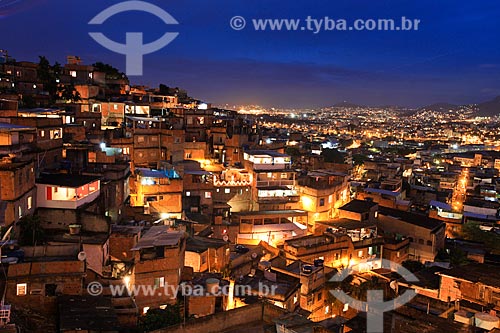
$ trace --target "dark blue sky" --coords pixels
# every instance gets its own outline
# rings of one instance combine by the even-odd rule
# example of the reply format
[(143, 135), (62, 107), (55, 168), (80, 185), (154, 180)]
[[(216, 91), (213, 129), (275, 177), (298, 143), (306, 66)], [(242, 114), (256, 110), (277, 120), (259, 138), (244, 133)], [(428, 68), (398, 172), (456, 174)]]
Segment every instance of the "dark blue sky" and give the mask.
[[(177, 39), (162, 50), (144, 57), (144, 77), (131, 77), (134, 83), (155, 86), (160, 82), (185, 88), (195, 97), (214, 103), (246, 104), (251, 103), (269, 106), (310, 107), (324, 106), (345, 100), (370, 105), (394, 104), (416, 106), (437, 102), (469, 103), (482, 101), (500, 95), (500, 2), (496, 0), (467, 1), (463, 0), (280, 0), (181, 0), (150, 0), (170, 13), (181, 25), (168, 26), (151, 14), (136, 12), (123, 13), (112, 18), (99, 28), (88, 26), (88, 21), (105, 8), (121, 1), (111, 0), (0, 0), (0, 49), (6, 49), (18, 60), (37, 61), (39, 55), (45, 55), (52, 61), (64, 63), (66, 55), (79, 55), (86, 64), (102, 60), (125, 70), (125, 57), (106, 50), (91, 39), (87, 32), (99, 30), (118, 42), (125, 41), (125, 32), (142, 31), (148, 42), (157, 39), (167, 31), (179, 32)], [(308, 16), (353, 19), (409, 17), (421, 20), (419, 31), (381, 31), (377, 32), (343, 31), (324, 31), (317, 34), (308, 31), (280, 32), (255, 31), (248, 25), (243, 31), (233, 31), (229, 26), (229, 19), (239, 14), (249, 21), (253, 18), (304, 18)]]

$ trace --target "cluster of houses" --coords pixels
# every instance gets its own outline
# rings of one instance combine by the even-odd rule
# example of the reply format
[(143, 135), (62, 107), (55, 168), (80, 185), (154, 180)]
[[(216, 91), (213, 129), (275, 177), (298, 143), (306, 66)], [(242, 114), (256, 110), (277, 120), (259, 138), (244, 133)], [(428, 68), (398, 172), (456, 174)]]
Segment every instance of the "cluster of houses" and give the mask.
[[(464, 202), (463, 214), (456, 214), (447, 202), (416, 185), (423, 171), (409, 161), (366, 162), (363, 177), (354, 182), (352, 160), (337, 167), (317, 159), (291, 157), (285, 146), (262, 142), (266, 130), (259, 126), (257, 118), (218, 108), (193, 99), (180, 89), (150, 89), (130, 85), (127, 77), (107, 74), (96, 66), (82, 65), (79, 59), (71, 56), (62, 68), (57, 84), (74, 87), (78, 97), (73, 100), (58, 99), (51, 106), (35, 63), (13, 61), (0, 64), (0, 156), (0, 223), (2, 234), (0, 287), (3, 294), (0, 316), (5, 333), (15, 325), (33, 332), (134, 332), (151, 310), (178, 306), (183, 323), (194, 321), (199, 324), (233, 311), (250, 311), (258, 306), (277, 313), (274, 328), (281, 332), (355, 332), (360, 313), (346, 304), (339, 305), (330, 293), (330, 278), (343, 269), (352, 269), (358, 285), (375, 277), (416, 291), (420, 299), (438, 312), (435, 326), (430, 319), (427, 329), (436, 329), (452, 316), (460, 324), (499, 327), (495, 311), (500, 309), (500, 282), (493, 256), (480, 244), (462, 241), (470, 266), (454, 267), (435, 263), (437, 257), (450, 246), (451, 233), (470, 220), (497, 224), (498, 208), (493, 202), (471, 198)], [(381, 265), (384, 258), (396, 263), (419, 262), (429, 266), (416, 273), (421, 282), (410, 284), (398, 280)], [(165, 292), (165, 287), (202, 286), (208, 291), (205, 295), (172, 295)], [(121, 285), (129, 290), (137, 286), (153, 286), (154, 293), (114, 293)], [(478, 182), (486, 192), (497, 184), (478, 179), (479, 170), (472, 170), (467, 182)], [(423, 213), (412, 208), (419, 197), (431, 209)], [(34, 108), (23, 108), (27, 96), (38, 105)], [(248, 289), (244, 295), (233, 292), (244, 285)], [(273, 293), (263, 293), (262, 286), (272, 287)], [(100, 287), (98, 295), (92, 293), (97, 282)], [(454, 180), (442, 179), (443, 185), (461, 180)], [(230, 293), (210, 292), (221, 288)], [(406, 189), (403, 180), (414, 184)], [(422, 315), (432, 317), (428, 309)]]

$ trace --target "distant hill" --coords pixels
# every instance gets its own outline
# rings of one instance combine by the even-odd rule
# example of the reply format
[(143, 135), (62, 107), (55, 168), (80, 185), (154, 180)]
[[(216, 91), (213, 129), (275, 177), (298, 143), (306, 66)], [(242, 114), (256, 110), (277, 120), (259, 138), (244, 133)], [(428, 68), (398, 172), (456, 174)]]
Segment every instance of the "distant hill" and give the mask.
[(333, 107), (354, 108), (360, 108), (364, 107), (364, 106), (352, 103), (350, 103), (346, 101), (338, 103), (337, 103), (331, 106)]
[(499, 114), (500, 114), (500, 96), (497, 96), (497, 97), (490, 101), (484, 102), (477, 105), (478, 113), (479, 116), (495, 116)]
[(447, 103), (437, 103), (422, 107), (418, 110), (424, 110), (438, 112), (447, 112), (450, 110), (456, 110), (460, 108), (460, 106), (458, 105)]

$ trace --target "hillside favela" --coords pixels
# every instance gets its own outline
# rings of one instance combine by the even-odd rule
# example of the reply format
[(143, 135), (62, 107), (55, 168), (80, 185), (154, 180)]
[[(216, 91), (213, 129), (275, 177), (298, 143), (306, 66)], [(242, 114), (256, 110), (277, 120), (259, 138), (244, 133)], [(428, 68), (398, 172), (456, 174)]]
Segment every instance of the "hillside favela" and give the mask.
[[(497, 45), (500, 4), (422, 1), (430, 6), (385, 0), (377, 4), (361, 0), (318, 5), (256, 0), (255, 8), (239, 0), (227, 7), (218, 0), (219, 12), (202, 2), (197, 6), (167, 1), (111, 1), (107, 4), (77, 0), (82, 12), (64, 1), (0, 1), (0, 314), (0, 333), (500, 333), (500, 50)], [(162, 51), (152, 49), (161, 42), (150, 42), (166, 29), (167, 33), (159, 39), (173, 42)], [(126, 20), (106, 18), (130, 10)], [(387, 29), (387, 17), (395, 18), (393, 29)], [(341, 30), (342, 14), (349, 28)]]

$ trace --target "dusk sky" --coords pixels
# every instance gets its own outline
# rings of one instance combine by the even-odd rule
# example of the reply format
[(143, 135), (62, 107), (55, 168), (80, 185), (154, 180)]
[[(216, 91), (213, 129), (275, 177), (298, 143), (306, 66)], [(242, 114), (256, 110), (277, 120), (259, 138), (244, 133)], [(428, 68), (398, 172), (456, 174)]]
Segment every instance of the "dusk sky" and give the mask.
[[(163, 8), (178, 21), (180, 25), (166, 25), (154, 15), (141, 12), (130, 12), (117, 15), (98, 28), (86, 24), (99, 12), (120, 1), (88, 0), (0, 0), (0, 49), (5, 49), (17, 60), (38, 61), (38, 55), (45, 55), (53, 62), (65, 63), (65, 55), (78, 55), (87, 65), (102, 60), (125, 71), (125, 56), (113, 53), (96, 43), (87, 33), (99, 30), (111, 39), (121, 43), (125, 41), (125, 32), (144, 32), (146, 42), (154, 41), (168, 31), (181, 33), (174, 41), (163, 49), (144, 58), (144, 75), (131, 77), (132, 83), (157, 86), (160, 82), (188, 90), (191, 96), (217, 104), (256, 104), (281, 107), (320, 107), (343, 101), (373, 105), (388, 105), (420, 106), (436, 102), (469, 103), (480, 102), (500, 95), (500, 2), (496, 0), (465, 1), (461, 0), (335, 0), (291, 0), (287, 1), (267, 0), (238, 1), (216, 0), (148, 1)], [(399, 21), (402, 16), (421, 20), (419, 31), (322, 31), (316, 34), (310, 31), (255, 31), (251, 25), (251, 18), (277, 18), (304, 19), (309, 15), (318, 19), (327, 17), (346, 20), (392, 18)], [(233, 31), (228, 22), (235, 14), (247, 18), (247, 27), (240, 31)]]

